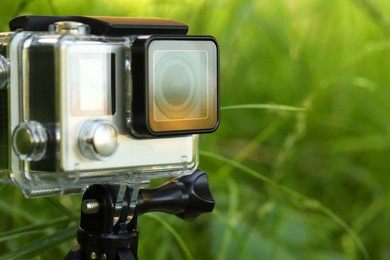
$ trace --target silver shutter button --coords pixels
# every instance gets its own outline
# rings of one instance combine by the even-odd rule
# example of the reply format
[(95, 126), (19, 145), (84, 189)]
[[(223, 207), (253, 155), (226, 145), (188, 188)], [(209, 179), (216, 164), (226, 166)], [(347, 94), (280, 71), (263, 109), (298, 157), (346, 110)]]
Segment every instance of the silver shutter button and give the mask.
[(70, 21), (59, 21), (61, 22), (57, 22), (54, 24), (49, 25), (49, 32), (53, 33), (64, 34), (82, 35), (86, 35), (90, 34), (90, 26), (82, 23)]
[(28, 121), (19, 124), (15, 129), (12, 136), (13, 143), (13, 147), (14, 151), (21, 160), (32, 161), (37, 161), (43, 158), (46, 152), (47, 141), (48, 139), (46, 131), (44, 127), (39, 123), (35, 121)]
[(108, 158), (114, 154), (117, 149), (118, 145), (118, 131), (116, 127), (109, 121), (101, 120), (93, 120), (85, 122), (81, 128), (78, 141), (80, 151), (84, 157), (93, 160), (103, 160)]

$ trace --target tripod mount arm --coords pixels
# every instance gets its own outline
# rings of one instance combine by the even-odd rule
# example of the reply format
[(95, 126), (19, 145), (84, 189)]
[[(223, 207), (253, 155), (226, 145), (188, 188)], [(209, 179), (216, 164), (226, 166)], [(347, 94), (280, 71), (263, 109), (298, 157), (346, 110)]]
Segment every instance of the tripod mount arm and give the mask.
[[(215, 203), (209, 188), (207, 175), (204, 171), (198, 170), (192, 174), (175, 179), (159, 187), (151, 189), (140, 189), (137, 194), (132, 188), (127, 187), (125, 191), (122, 206), (118, 215), (117, 196), (121, 194), (120, 189), (117, 185), (93, 185), (88, 188), (84, 194), (82, 201), (82, 210), (80, 220), (80, 226), (77, 234), (77, 238), (79, 245), (72, 249), (65, 258), (66, 260), (79, 259), (102, 259), (107, 260), (112, 259), (129, 260), (138, 259), (137, 252), (138, 242), (137, 221), (138, 215), (144, 214), (150, 212), (164, 212), (173, 214), (185, 220), (193, 220), (200, 215), (212, 211), (214, 207)], [(132, 199), (133, 194), (139, 195), (136, 200)]]

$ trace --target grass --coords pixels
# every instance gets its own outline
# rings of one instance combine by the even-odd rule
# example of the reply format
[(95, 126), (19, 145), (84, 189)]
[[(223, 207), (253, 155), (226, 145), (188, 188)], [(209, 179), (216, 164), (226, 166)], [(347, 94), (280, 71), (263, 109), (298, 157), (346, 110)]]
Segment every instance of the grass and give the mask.
[[(5, 32), (7, 21), (16, 15), (24, 13), (47, 14), (142, 16), (166, 17), (188, 23), (191, 34), (211, 34), (219, 40), (221, 61), (221, 126), (215, 134), (201, 136), (201, 168), (208, 172), (212, 190), (217, 204), (213, 213), (200, 216), (196, 221), (189, 223), (161, 213), (142, 216), (139, 220), (140, 238), (139, 253), (141, 259), (390, 259), (390, 182), (388, 161), (390, 154), (390, 72), (389, 20), (386, 16), (390, 11), (390, 4), (385, 1), (370, 0), (288, 1), (221, 0), (211, 1), (107, 1), (101, 0), (70, 3), (64, 0), (20, 0), (10, 1), (0, 0), (0, 28)], [(50, 199), (25, 200), (17, 187), (6, 185), (1, 188), (0, 213), (0, 259), (49, 259), (62, 257), (76, 243), (74, 239), (79, 209), (80, 196), (67, 196)]]

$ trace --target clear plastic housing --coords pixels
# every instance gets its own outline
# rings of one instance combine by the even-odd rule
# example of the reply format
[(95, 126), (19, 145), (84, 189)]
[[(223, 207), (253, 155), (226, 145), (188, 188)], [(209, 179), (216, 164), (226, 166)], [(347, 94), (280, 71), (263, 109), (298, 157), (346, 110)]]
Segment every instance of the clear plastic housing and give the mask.
[[(0, 55), (10, 63), (8, 86), (0, 89), (1, 108), (0, 117), (0, 173), (2, 182), (12, 182), (20, 186), (26, 197), (38, 197), (82, 192), (88, 185), (101, 183), (138, 185), (152, 178), (173, 177), (192, 173), (198, 165), (198, 135), (162, 138), (136, 139), (128, 132), (125, 118), (130, 109), (127, 105), (132, 93), (131, 69), (131, 37), (107, 37), (84, 34), (58, 34), (54, 32), (20, 32), (13, 34), (0, 34)], [(27, 126), (39, 124), (38, 135), (45, 136), (37, 141)], [(86, 155), (83, 149), (96, 154), (96, 157)], [(102, 129), (111, 127), (116, 130), (108, 131)], [(27, 139), (27, 146), (22, 142)]]

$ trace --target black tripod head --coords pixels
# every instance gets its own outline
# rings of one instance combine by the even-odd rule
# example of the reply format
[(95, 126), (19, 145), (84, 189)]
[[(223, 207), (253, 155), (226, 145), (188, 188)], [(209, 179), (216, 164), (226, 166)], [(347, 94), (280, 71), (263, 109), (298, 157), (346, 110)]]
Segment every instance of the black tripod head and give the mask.
[[(198, 170), (192, 174), (175, 179), (159, 187), (152, 189), (141, 189), (137, 195), (136, 200), (132, 199), (133, 193), (132, 188), (126, 188), (123, 200), (121, 200), (121, 209), (117, 206), (119, 187), (111, 185), (94, 185), (88, 188), (83, 197), (81, 218), (77, 238), (79, 245), (69, 252), (65, 259), (67, 260), (74, 259), (120, 259), (127, 260), (138, 259), (137, 254), (138, 237), (137, 226), (137, 217), (142, 214), (159, 211), (173, 214), (185, 220), (193, 220), (202, 213), (212, 212), (215, 202), (211, 194), (208, 184), (208, 179), (205, 172)], [(134, 209), (132, 206), (132, 201), (136, 201)]]

